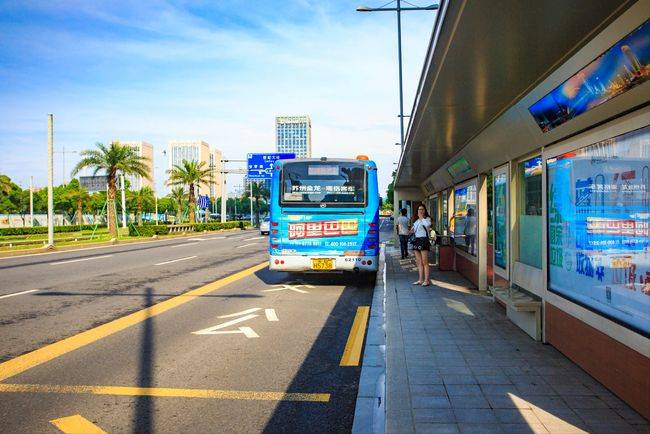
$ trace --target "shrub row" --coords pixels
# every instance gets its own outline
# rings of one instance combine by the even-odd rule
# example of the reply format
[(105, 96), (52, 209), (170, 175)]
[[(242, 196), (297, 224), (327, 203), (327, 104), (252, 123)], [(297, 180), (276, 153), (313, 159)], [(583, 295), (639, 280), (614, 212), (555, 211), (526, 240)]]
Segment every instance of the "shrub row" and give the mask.
[[(204, 223), (194, 223), (194, 232), (211, 231), (226, 229), (234, 229), (238, 228), (243, 229), (251, 224), (249, 222), (239, 221), (233, 221), (222, 223), (218, 222)], [(141, 226), (129, 225), (129, 235), (134, 236), (151, 237), (154, 235), (165, 235), (169, 233), (169, 227), (166, 225), (156, 225), (149, 224)]]
[[(0, 228), (0, 236), (28, 235), (39, 234), (46, 234), (48, 230), (47, 226), (39, 226), (35, 227), (28, 227), (6, 228)], [(96, 225), (71, 225), (67, 226), (54, 226), (54, 232), (57, 233), (77, 232), (83, 230), (93, 230)], [(107, 225), (98, 225), (97, 228), (103, 228)]]

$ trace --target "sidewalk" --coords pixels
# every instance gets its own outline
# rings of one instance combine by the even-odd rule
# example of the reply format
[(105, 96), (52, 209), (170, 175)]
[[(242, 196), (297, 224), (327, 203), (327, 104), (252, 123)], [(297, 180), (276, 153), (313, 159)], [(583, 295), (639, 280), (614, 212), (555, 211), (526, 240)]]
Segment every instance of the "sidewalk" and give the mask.
[[(386, 246), (386, 291), (384, 308), (376, 293), (371, 315), (382, 316), (385, 307), (386, 376), (385, 427), (387, 433), (568, 433), (591, 432), (614, 433), (650, 433), (648, 422), (551, 346), (536, 342), (507, 319), (502, 309), (487, 297), (472, 289), (470, 283), (457, 273), (433, 271), (431, 276), (435, 285), (427, 287), (410, 285), (417, 277), (413, 262), (399, 259), (399, 251)], [(360, 393), (365, 379), (377, 377), (381, 364), (367, 367), (364, 360)], [(383, 330), (371, 330), (383, 325), (376, 320), (369, 325), (367, 348)], [(378, 422), (365, 432), (377, 432)], [(374, 355), (369, 360), (376, 359), (376, 351), (370, 347)], [(356, 432), (361, 431), (355, 419)]]

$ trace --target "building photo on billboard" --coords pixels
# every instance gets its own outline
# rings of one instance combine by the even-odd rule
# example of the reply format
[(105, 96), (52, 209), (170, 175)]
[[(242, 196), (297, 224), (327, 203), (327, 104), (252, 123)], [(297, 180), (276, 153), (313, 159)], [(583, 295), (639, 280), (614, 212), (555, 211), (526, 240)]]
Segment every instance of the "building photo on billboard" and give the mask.
[(548, 204), (548, 233), (549, 289), (646, 336), (650, 336), (650, 125), (642, 128), (547, 160)]
[(529, 111), (543, 132), (549, 131), (591, 109), (647, 81), (650, 77), (650, 19), (622, 39), (590, 63), (542, 98), (530, 107)]

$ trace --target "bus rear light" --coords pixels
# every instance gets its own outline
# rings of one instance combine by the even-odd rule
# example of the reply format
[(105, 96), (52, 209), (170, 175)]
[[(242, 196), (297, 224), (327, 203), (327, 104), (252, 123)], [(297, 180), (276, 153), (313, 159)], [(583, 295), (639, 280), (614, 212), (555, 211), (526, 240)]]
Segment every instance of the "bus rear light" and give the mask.
[(370, 244), (369, 243), (368, 248), (373, 249), (374, 249), (378, 246), (375, 244)]
[(276, 258), (274, 262), (277, 266), (278, 265), (280, 261), (277, 259)]
[(368, 234), (377, 234), (377, 231), (375, 230), (370, 230), (369, 229)]
[(272, 234), (277, 234), (278, 232), (278, 230), (277, 229), (273, 229), (272, 232)]
[(364, 256), (364, 252), (362, 251), (344, 251), (344, 256)]
[(279, 225), (279, 223), (277, 222), (272, 222), (271, 225), (275, 227)]
[(283, 264), (286, 262), (283, 260), (281, 260), (280, 263)]
[(367, 265), (372, 265), (372, 260), (368, 260), (367, 263)]
[(377, 223), (369, 223), (369, 226), (372, 227), (377, 227)]
[(275, 249), (279, 247), (279, 245), (277, 244), (271, 244), (271, 248), (274, 248)]
[(360, 263), (362, 263), (362, 265), (366, 265), (366, 261), (364, 260)]

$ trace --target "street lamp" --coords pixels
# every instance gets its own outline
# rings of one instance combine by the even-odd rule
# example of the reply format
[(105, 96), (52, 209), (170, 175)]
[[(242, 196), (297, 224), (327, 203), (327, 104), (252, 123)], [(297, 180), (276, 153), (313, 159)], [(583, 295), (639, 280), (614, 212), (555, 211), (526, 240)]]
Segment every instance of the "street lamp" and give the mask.
[(403, 102), (402, 68), (401, 30), (401, 11), (412, 11), (435, 10), (439, 9), (439, 4), (433, 4), (421, 7), (415, 6), (401, 7), (401, 0), (395, 0), (396, 7), (385, 7), (373, 8), (366, 6), (360, 6), (355, 9), (359, 12), (381, 12), (392, 11), (396, 12), (397, 18), (398, 50), (399, 78), (399, 96), (400, 112), (399, 116), (400, 120), (400, 137), (401, 153), (404, 149), (404, 123)]

